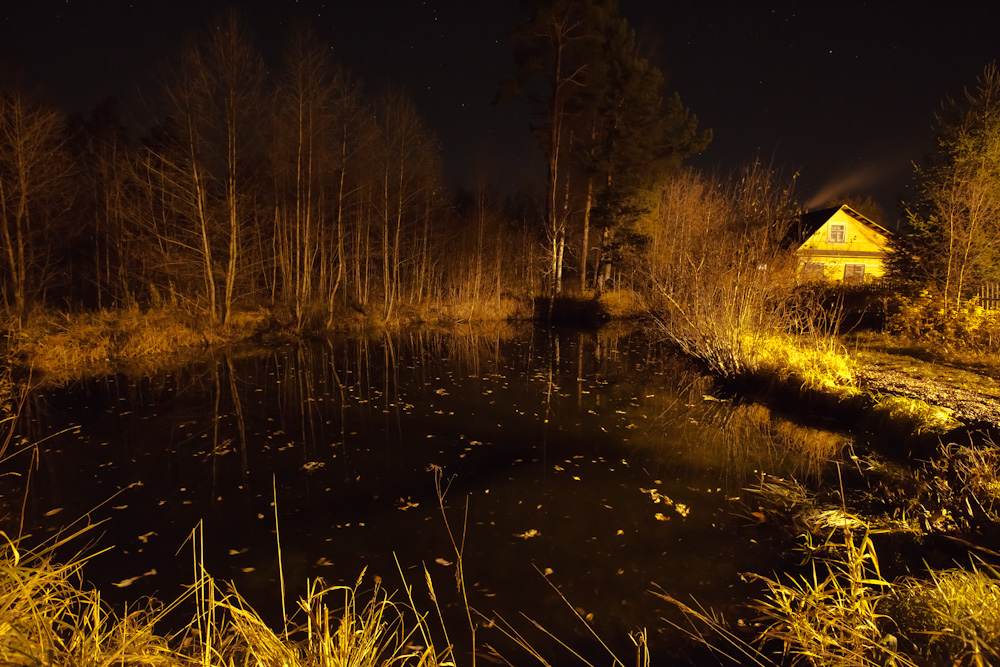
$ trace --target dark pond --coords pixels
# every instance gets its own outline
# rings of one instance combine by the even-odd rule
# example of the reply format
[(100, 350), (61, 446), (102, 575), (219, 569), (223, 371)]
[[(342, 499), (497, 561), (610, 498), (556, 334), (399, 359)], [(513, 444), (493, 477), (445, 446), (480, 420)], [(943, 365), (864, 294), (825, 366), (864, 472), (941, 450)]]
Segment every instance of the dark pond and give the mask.
[[(203, 523), (206, 567), (217, 579), (230, 581), (267, 619), (280, 619), (274, 497), (289, 601), (303, 592), (307, 577), (351, 585), (365, 569), (365, 587), (379, 577), (389, 590), (401, 590), (397, 559), (408, 582), (421, 591), (425, 564), (442, 599), (455, 601), (454, 555), (436, 495), (434, 470), (441, 470), (451, 528), (458, 536), (467, 522), (464, 554), (472, 607), (490, 618), (497, 613), (530, 636), (529, 615), (571, 644), (586, 645), (589, 635), (556, 590), (616, 646), (633, 630), (649, 628), (652, 647), (677, 644), (664, 617), (677, 618), (672, 606), (647, 592), (656, 584), (676, 597), (747, 617), (741, 607), (758, 589), (741, 581), (740, 572), (770, 572), (777, 564), (776, 532), (753, 516), (747, 492), (763, 473), (808, 478), (829, 474), (822, 461), (844, 448), (845, 437), (779, 418), (761, 405), (713, 400), (711, 382), (640, 334), (606, 329), (596, 333), (510, 328), (469, 334), (413, 333), (378, 339), (340, 339), (240, 354), (220, 354), (174, 372), (136, 378), (112, 377), (33, 393), (25, 406), (20, 427), (26, 442), (40, 442), (25, 509), (25, 531), (42, 538), (79, 519), (101, 521), (89, 551), (112, 547), (89, 562), (84, 574), (116, 603), (151, 595), (172, 600), (193, 577), (189, 533)], [(5, 479), (8, 524), (19, 512), (26, 477)]]

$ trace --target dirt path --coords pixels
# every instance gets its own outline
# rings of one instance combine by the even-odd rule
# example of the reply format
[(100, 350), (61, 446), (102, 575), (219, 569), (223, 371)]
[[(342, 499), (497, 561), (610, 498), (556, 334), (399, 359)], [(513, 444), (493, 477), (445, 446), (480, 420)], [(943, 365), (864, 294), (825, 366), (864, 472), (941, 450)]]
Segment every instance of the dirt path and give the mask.
[(996, 384), (992, 379), (979, 376), (979, 380), (985, 380), (985, 385), (979, 382), (969, 383), (977, 389), (969, 389), (957, 386), (955, 382), (920, 376), (925, 374), (891, 368), (881, 364), (860, 365), (854, 372), (860, 387), (870, 392), (894, 394), (919, 399), (931, 404), (947, 408), (953, 411), (955, 418), (970, 426), (984, 424), (1000, 430), (1000, 388), (993, 390)]

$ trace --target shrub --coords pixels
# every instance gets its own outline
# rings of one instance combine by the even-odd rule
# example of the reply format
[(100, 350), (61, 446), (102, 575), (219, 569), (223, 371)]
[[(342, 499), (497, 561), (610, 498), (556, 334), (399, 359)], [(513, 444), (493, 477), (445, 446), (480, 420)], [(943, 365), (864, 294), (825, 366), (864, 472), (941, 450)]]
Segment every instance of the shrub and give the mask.
[(983, 309), (977, 298), (963, 302), (961, 306), (943, 306), (941, 298), (926, 289), (914, 297), (898, 296), (886, 327), (890, 333), (904, 336), (916, 340), (924, 340), (948, 347), (974, 347), (996, 351), (1000, 350), (1000, 312)]

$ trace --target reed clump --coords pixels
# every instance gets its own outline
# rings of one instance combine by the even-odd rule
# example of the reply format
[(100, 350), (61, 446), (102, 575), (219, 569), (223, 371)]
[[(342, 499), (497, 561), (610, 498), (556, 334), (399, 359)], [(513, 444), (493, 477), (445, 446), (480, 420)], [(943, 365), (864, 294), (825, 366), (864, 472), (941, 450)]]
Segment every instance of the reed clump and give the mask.
[(125, 612), (121, 617), (111, 613), (97, 591), (83, 589), (80, 571), (85, 559), (75, 559), (68, 565), (54, 564), (51, 548), (38, 552), (25, 552), (0, 532), (4, 544), (0, 564), (0, 664), (9, 665), (172, 665), (181, 664), (165, 638), (152, 631), (161, 611), (152, 604)]
[(890, 584), (882, 578), (877, 554), (867, 529), (856, 538), (854, 529), (846, 528), (841, 531), (834, 531), (811, 559), (811, 569), (806, 575), (782, 579), (759, 576), (768, 589), (758, 606), (768, 624), (759, 636), (762, 642), (775, 640), (781, 643), (783, 657), (791, 656), (793, 663), (805, 662), (817, 665), (856, 665), (860, 667), (916, 664), (898, 651), (896, 637), (886, 630), (887, 617), (880, 611)]
[(825, 392), (845, 397), (861, 393), (855, 385), (850, 361), (833, 338), (813, 337), (806, 340), (791, 335), (773, 334), (741, 337), (736, 353), (743, 358), (741, 365), (752, 372), (771, 377), (781, 382), (791, 382), (804, 390)]
[(900, 581), (887, 598), (887, 606), (915, 652), (934, 664), (982, 666), (1000, 664), (1000, 575), (993, 566), (975, 564), (970, 569), (956, 568), (929, 572), (929, 580), (910, 577)]
[[(64, 665), (78, 667), (121, 665), (215, 667), (242, 665), (281, 665), (285, 667), (454, 667), (450, 646), (437, 650), (425, 614), (417, 613), (411, 601), (398, 602), (377, 583), (371, 591), (361, 591), (364, 571), (353, 586), (327, 586), (320, 580), (309, 582), (296, 612), (275, 632), (234, 589), (221, 585), (203, 571), (185, 595), (167, 606), (149, 600), (117, 615), (95, 590), (85, 588), (81, 571), (86, 560), (78, 557), (65, 566), (54, 563), (53, 551), (73, 537), (37, 552), (26, 551), (0, 532), (3, 545), (0, 555), (0, 665)], [(166, 635), (157, 632), (167, 614), (179, 614), (183, 604), (193, 602), (196, 611), (190, 621), (178, 632)]]

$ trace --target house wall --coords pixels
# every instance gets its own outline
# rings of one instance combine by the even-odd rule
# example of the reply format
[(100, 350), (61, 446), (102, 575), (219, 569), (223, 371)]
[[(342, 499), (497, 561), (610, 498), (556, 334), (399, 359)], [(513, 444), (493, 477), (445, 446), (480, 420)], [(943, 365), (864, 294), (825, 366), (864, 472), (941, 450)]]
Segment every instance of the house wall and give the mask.
[(819, 279), (818, 264), (823, 264), (822, 279), (832, 281), (844, 280), (846, 265), (864, 266), (864, 281), (881, 278), (885, 273), (884, 259), (888, 241), (884, 234), (860, 222), (842, 210), (837, 211), (811, 236), (795, 251), (799, 258), (798, 272), (800, 279), (811, 280)]

